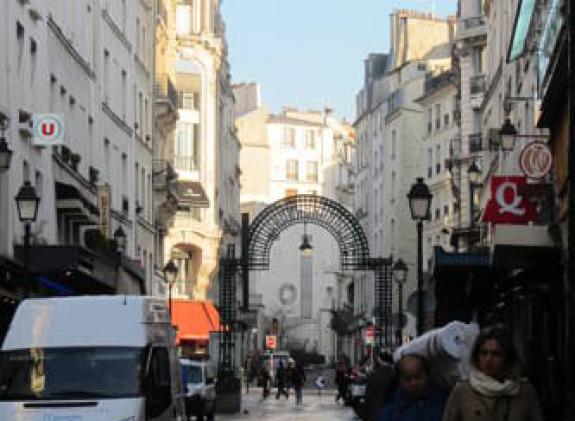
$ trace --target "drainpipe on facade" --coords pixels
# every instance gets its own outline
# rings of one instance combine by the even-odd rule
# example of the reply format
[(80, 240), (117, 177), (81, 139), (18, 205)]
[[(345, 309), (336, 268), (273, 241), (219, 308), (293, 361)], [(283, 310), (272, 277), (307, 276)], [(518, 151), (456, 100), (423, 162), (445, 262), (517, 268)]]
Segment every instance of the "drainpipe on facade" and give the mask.
[(566, 1), (567, 9), (568, 47), (569, 109), (569, 133), (568, 182), (568, 248), (567, 252), (568, 262), (567, 285), (567, 325), (565, 331), (567, 335), (567, 349), (564, 355), (567, 370), (566, 389), (566, 419), (575, 419), (575, 361), (573, 357), (575, 353), (575, 240), (575, 5), (572, 0)]

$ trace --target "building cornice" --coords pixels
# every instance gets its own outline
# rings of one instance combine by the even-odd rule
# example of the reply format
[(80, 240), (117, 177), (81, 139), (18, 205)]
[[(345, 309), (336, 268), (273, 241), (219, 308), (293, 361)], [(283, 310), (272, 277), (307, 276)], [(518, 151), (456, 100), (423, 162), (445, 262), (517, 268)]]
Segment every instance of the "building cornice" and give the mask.
[(102, 17), (106, 22), (109, 26), (112, 31), (127, 49), (130, 53), (132, 49), (131, 43), (127, 39), (124, 33), (117, 25), (109, 14), (107, 9), (102, 9)]
[(131, 137), (133, 132), (133, 130), (123, 121), (121, 117), (116, 114), (109, 106), (106, 102), (102, 102), (102, 106), (101, 107), (103, 112), (108, 115), (113, 122), (129, 136)]
[(89, 62), (83, 58), (81, 54), (78, 52), (70, 41), (65, 35), (61, 29), (53, 19), (51, 14), (50, 14), (47, 21), (47, 25), (52, 31), (58, 40), (60, 41), (64, 48), (90, 78), (94, 80), (96, 77), (94, 70), (90, 66)]

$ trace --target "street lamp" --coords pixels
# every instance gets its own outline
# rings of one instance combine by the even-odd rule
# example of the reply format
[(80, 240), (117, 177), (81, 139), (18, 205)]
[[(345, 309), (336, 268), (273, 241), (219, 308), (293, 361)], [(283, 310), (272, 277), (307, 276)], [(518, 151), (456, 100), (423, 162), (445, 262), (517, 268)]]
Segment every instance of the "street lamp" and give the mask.
[(29, 258), (30, 246), (30, 237), (31, 223), (36, 221), (37, 217), (40, 199), (37, 195), (35, 190), (30, 181), (25, 181), (15, 198), (19, 218), (25, 225), (24, 248), (24, 267), (26, 280), (28, 277)]
[(115, 231), (113, 235), (116, 242), (119, 254), (121, 254), (126, 250), (127, 238), (127, 237), (121, 226), (119, 226)]
[(304, 222), (304, 233), (302, 239), (302, 243), (299, 248), (301, 252), (302, 252), (304, 256), (308, 256), (311, 255), (313, 248), (309, 240), (309, 237), (307, 233), (307, 222)]
[(417, 291), (417, 334), (421, 335), (424, 329), (423, 290), (423, 221), (430, 219), (430, 209), (431, 201), (433, 196), (430, 192), (428, 187), (420, 176), (412, 186), (410, 191), (407, 196), (408, 198), (412, 219), (417, 222), (418, 248), (418, 268)]
[(174, 284), (175, 284), (178, 272), (178, 268), (174, 262), (171, 259), (165, 266), (163, 270), (164, 274), (164, 279), (168, 286), (169, 311), (170, 321), (172, 318), (172, 289)]
[(4, 114), (0, 112), (0, 133), (1, 131), (0, 140), (0, 171), (6, 170), (9, 168), (13, 151), (9, 149), (8, 145), (5, 138), (5, 133), (9, 125), (9, 121), (8, 117)]
[(392, 268), (393, 276), (398, 286), (398, 297), (399, 301), (398, 305), (398, 309), (399, 327), (400, 337), (403, 338), (403, 287), (407, 279), (408, 268), (404, 261), (400, 257), (394, 264)]
[(470, 227), (473, 227), (475, 225), (474, 200), (475, 194), (475, 190), (480, 184), (481, 175), (481, 171), (474, 160), (468, 168), (469, 185), (470, 191)]
[(509, 152), (514, 149), (514, 145), (517, 135), (517, 131), (515, 127), (511, 122), (511, 121), (508, 117), (499, 131), (501, 148), (505, 152)]

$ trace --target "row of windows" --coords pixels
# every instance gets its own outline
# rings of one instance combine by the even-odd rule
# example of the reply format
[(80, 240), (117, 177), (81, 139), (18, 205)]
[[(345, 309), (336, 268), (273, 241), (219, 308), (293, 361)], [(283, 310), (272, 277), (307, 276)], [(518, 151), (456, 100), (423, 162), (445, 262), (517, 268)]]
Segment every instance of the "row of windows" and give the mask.
[[(286, 160), (286, 179), (290, 181), (297, 181), (300, 179), (299, 174), (299, 165), (300, 165), (298, 160)], [(308, 161), (305, 163), (306, 167), (305, 181), (312, 182), (318, 182), (318, 173), (319, 169), (317, 161)]]
[[(282, 143), (282, 147), (292, 148), (296, 148), (296, 129), (291, 127), (285, 127), (284, 130), (284, 135)], [(315, 130), (304, 130), (304, 145), (305, 149), (316, 149), (316, 143), (317, 134)]]
[(437, 104), (433, 107), (428, 108), (427, 113), (427, 133), (432, 133), (433, 130), (438, 131), (443, 127), (446, 128), (455, 121), (455, 112), (457, 100), (454, 96), (453, 103), (453, 109), (451, 115), (448, 111), (442, 115), (441, 104)]

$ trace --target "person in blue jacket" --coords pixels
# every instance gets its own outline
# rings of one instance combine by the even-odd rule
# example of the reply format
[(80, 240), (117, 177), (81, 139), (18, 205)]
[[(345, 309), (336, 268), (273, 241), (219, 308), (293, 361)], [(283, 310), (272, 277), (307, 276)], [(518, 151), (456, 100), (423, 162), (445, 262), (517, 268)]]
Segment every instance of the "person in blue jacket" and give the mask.
[(393, 395), (391, 399), (381, 410), (374, 420), (378, 421), (441, 421), (443, 416), (446, 398), (442, 392), (432, 386), (429, 381), (429, 366), (425, 358), (414, 354), (410, 354), (402, 357), (397, 363), (396, 367), (399, 380), (399, 386), (397, 391)]

